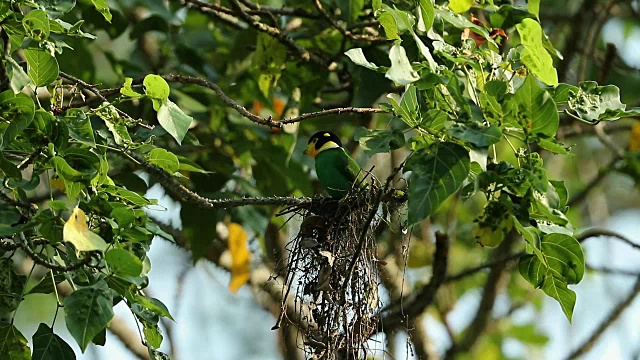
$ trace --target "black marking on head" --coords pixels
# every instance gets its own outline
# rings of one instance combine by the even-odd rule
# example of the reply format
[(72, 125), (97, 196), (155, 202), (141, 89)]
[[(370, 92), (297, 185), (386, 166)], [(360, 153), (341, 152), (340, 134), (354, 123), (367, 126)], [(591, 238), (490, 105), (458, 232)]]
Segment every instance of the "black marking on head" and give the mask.
[(320, 131), (311, 136), (308, 143), (310, 144), (313, 143), (316, 150), (318, 150), (324, 145), (329, 142), (335, 142), (338, 146), (343, 147), (340, 138), (335, 134), (331, 132), (324, 131)]

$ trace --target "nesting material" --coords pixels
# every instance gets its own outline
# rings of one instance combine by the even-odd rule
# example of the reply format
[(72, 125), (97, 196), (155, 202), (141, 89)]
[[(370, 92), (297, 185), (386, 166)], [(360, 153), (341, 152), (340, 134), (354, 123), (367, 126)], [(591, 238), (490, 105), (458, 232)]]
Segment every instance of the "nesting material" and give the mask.
[[(298, 235), (288, 245), (287, 276), (283, 299), (293, 296), (297, 314), (302, 308), (310, 309), (310, 314), (303, 319), (308, 325), (303, 330), (304, 343), (300, 345), (308, 359), (366, 358), (368, 352), (367, 341), (375, 331), (381, 306), (378, 294), (379, 279), (376, 255), (375, 229), (379, 221), (380, 190), (372, 186), (351, 193), (341, 200), (326, 200), (315, 202), (306, 209), (294, 209), (303, 219)], [(286, 299), (282, 308), (285, 314)]]

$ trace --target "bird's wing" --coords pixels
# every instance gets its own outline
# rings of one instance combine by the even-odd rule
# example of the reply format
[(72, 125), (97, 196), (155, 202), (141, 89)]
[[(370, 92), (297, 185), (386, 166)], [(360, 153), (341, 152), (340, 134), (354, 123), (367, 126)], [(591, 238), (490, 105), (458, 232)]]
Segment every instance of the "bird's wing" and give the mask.
[(338, 169), (342, 175), (346, 177), (352, 184), (357, 180), (359, 181), (363, 179), (364, 175), (359, 165), (343, 150), (343, 155), (339, 157)]

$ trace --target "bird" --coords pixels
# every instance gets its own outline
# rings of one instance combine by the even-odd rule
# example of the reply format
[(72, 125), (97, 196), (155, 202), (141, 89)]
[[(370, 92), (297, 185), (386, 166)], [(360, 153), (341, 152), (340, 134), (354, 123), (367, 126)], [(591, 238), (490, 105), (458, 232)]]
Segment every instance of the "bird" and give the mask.
[(343, 147), (339, 137), (334, 133), (327, 131), (320, 131), (312, 135), (308, 142), (308, 146), (304, 152), (315, 160), (316, 173), (321, 184), (332, 198), (342, 199), (350, 191), (356, 182), (360, 185), (364, 186), (364, 174), (359, 165), (348, 155)]

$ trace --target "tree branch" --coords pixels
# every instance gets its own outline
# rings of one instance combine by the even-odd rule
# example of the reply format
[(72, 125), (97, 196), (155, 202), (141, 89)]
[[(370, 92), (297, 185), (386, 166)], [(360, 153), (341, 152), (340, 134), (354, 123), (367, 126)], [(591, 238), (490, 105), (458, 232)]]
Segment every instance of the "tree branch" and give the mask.
[(604, 167), (600, 168), (596, 176), (576, 195), (570, 198), (567, 203), (567, 206), (571, 207), (583, 201), (589, 193), (592, 190), (603, 181), (610, 172), (614, 170), (617, 163), (620, 159), (616, 156)]
[(261, 32), (263, 32), (277, 39), (291, 50), (294, 51), (301, 60), (308, 63), (311, 62), (315, 63), (326, 69), (330, 66), (325, 60), (307, 50), (296, 42), (286, 34), (282, 32), (277, 28), (267, 25), (255, 19), (248, 13), (244, 10), (238, 0), (230, 0), (231, 5), (241, 18), (252, 27)]
[[(475, 344), (485, 329), (491, 317), (492, 310), (499, 290), (499, 285), (507, 267), (507, 263), (503, 261), (495, 263), (491, 268), (486, 282), (484, 286), (481, 300), (475, 316), (471, 323), (464, 332), (465, 334), (460, 342), (452, 344), (450, 348), (446, 351), (445, 359), (454, 359), (457, 353), (469, 351)], [(499, 259), (503, 259), (508, 257), (514, 244), (519, 237), (515, 231), (512, 231), (506, 238), (492, 253), (492, 263)]]
[(362, 40), (374, 42), (386, 42), (389, 41), (385, 38), (371, 35), (363, 34), (355, 34), (339, 25), (337, 21), (333, 19), (333, 17), (326, 12), (321, 4), (320, 0), (314, 0), (314, 4), (319, 11), (323, 17), (330, 25), (336, 29), (345, 37), (354, 40)]
[(287, 206), (311, 204), (312, 198), (302, 197), (298, 198), (292, 197), (285, 197), (275, 196), (269, 197), (226, 199), (212, 199), (204, 197), (188, 189), (179, 183), (165, 171), (147, 162), (143, 157), (136, 153), (127, 150), (117, 153), (119, 154), (129, 156), (138, 162), (141, 167), (152, 176), (164, 187), (165, 191), (177, 200), (205, 208), (230, 208), (253, 205), (256, 206)]
[(609, 327), (617, 320), (624, 310), (630, 306), (633, 301), (640, 292), (640, 275), (636, 281), (632, 290), (624, 300), (615, 306), (609, 314), (588, 338), (566, 357), (569, 359), (575, 359), (589, 351)]
[(616, 232), (604, 229), (590, 229), (581, 233), (580, 235), (576, 236), (577, 240), (582, 243), (588, 238), (605, 236), (606, 237), (611, 237), (621, 241), (626, 244), (632, 247), (632, 248), (640, 250), (640, 245), (632, 241), (628, 238), (623, 235)]

